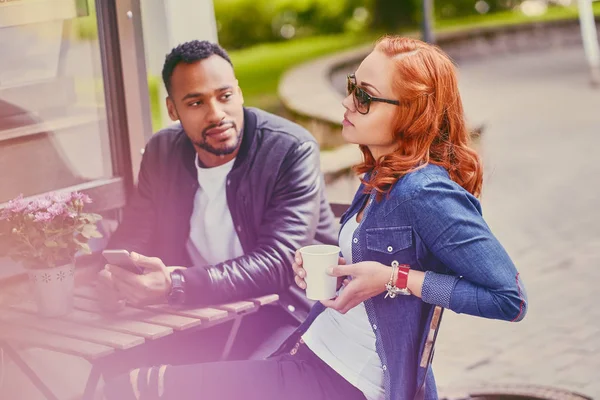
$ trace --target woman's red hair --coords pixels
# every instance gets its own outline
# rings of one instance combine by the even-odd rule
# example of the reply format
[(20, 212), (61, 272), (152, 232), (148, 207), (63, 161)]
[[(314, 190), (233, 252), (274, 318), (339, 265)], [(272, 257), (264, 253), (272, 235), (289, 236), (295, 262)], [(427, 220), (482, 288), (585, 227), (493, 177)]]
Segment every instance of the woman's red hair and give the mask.
[(367, 146), (360, 146), (365, 160), (354, 168), (357, 173), (372, 172), (370, 181), (363, 181), (367, 191), (377, 190), (379, 199), (403, 176), (427, 164), (435, 164), (443, 167), (449, 172), (450, 178), (478, 198), (481, 192), (483, 173), (482, 163), (476, 152), (469, 147), (470, 135), (466, 126), (462, 102), (458, 88), (455, 66), (448, 56), (439, 48), (415, 39), (392, 36), (385, 36), (377, 41), (374, 51), (380, 51), (395, 61), (395, 79), (393, 83), (393, 90), (400, 102), (394, 130), (399, 147), (396, 151), (375, 160)]

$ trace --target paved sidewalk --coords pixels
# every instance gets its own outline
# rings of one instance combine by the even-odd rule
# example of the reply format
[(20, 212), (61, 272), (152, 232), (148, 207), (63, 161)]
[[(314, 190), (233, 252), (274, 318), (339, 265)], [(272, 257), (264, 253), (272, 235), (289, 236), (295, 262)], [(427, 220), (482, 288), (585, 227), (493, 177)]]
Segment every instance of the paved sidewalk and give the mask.
[(524, 321), (515, 324), (492, 321), (445, 313), (434, 365), (439, 386), (443, 389), (481, 382), (524, 382), (556, 386), (579, 391), (596, 398), (600, 398), (600, 310), (596, 303), (600, 273), (600, 165), (597, 160), (600, 143), (600, 90), (590, 89), (583, 51), (579, 46), (567, 49), (491, 58), (461, 65), (461, 88), (467, 114), (477, 123), (487, 124), (481, 143), (486, 169), (483, 203), (484, 216), (519, 268), (529, 296), (529, 312)]

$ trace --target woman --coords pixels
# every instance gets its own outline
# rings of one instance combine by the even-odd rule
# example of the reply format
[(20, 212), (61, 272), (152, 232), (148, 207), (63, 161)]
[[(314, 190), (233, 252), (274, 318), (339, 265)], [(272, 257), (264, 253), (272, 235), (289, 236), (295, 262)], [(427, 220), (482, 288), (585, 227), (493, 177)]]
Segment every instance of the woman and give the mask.
[[(422, 364), (423, 350), (435, 306), (441, 306), (460, 313), (519, 322), (526, 313), (526, 297), (518, 273), (509, 257), (484, 222), (477, 197), (481, 192), (482, 166), (476, 153), (468, 147), (469, 138), (452, 61), (439, 49), (417, 40), (397, 37), (383, 37), (348, 80), (348, 95), (344, 100), (343, 135), (347, 141), (359, 144), (365, 160), (355, 170), (365, 175), (352, 203), (343, 217), (339, 240), (345, 262), (332, 268), (331, 274), (346, 279), (336, 298), (316, 304), (307, 319), (276, 354), (265, 360), (229, 362), (190, 366), (160, 367), (133, 372), (130, 376), (108, 385), (106, 392), (108, 399), (125, 398), (124, 389), (133, 398), (196, 399), (360, 399), (413, 399), (418, 392), (426, 399), (437, 398), (433, 375), (426, 363)], [(294, 265), (296, 283), (302, 288), (306, 287), (301, 257), (298, 252)]]

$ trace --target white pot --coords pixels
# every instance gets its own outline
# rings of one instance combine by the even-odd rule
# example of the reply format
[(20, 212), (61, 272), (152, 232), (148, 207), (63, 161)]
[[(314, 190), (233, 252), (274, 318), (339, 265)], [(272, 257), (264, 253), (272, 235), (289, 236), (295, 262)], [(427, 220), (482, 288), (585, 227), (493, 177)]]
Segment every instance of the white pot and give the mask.
[(72, 310), (73, 301), (74, 273), (75, 269), (73, 264), (68, 264), (63, 266), (51, 268), (29, 270), (28, 272), (32, 293), (36, 302), (39, 315), (47, 317), (55, 317), (64, 315), (68, 313)]

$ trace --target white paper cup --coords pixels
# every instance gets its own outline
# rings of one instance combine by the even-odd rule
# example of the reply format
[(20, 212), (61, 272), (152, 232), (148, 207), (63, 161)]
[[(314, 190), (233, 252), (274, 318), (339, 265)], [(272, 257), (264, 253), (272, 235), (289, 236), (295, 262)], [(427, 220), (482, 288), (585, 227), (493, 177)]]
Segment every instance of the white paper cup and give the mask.
[(306, 283), (306, 297), (312, 300), (324, 300), (333, 298), (336, 294), (337, 278), (327, 274), (327, 269), (338, 264), (340, 247), (331, 245), (312, 245), (301, 248), (300, 250), (306, 275), (304, 279)]

